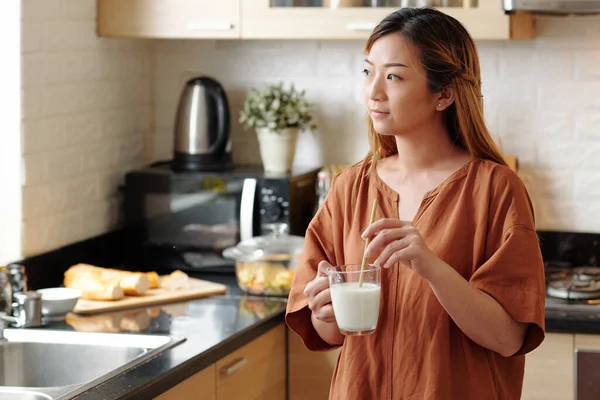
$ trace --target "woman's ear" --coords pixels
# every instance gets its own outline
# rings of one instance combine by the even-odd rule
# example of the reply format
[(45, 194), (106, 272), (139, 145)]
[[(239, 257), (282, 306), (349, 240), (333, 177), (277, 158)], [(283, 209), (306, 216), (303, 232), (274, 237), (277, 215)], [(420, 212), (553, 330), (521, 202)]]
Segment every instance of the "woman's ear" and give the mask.
[(436, 111), (442, 111), (452, 105), (455, 100), (455, 93), (454, 88), (450, 87), (446, 87), (440, 92), (436, 94)]

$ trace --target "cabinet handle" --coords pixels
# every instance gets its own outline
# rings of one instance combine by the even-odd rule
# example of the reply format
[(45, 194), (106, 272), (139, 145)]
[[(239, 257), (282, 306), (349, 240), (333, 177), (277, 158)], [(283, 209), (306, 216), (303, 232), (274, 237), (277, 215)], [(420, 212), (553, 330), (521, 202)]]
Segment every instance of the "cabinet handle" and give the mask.
[(226, 366), (221, 369), (221, 375), (226, 376), (230, 376), (245, 365), (247, 363), (247, 359), (245, 358), (239, 358), (235, 360), (230, 364), (231, 365)]
[(376, 23), (349, 23), (345, 26), (348, 30), (359, 31), (371, 31), (376, 27)]
[(189, 30), (193, 31), (204, 30), (229, 30), (233, 29), (233, 25), (232, 24), (222, 23), (189, 23), (187, 24), (186, 25), (186, 29)]

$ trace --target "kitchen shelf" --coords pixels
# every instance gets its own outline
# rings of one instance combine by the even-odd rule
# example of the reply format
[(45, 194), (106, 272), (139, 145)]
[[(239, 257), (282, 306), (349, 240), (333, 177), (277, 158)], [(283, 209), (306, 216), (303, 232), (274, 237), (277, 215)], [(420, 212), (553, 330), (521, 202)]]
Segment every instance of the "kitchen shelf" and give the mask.
[[(351, 40), (365, 40), (377, 23), (397, 8), (390, 7), (271, 7), (271, 0), (221, 0), (217, 2), (210, 0), (97, 0), (98, 13), (97, 30), (99, 35), (105, 37), (141, 38), (204, 39), (276, 39)], [(530, 39), (535, 36), (533, 16), (527, 13), (506, 14), (498, 0), (478, 0), (478, 5), (472, 6), (470, 0), (462, 0), (462, 6), (437, 8), (441, 11), (456, 18), (463, 23), (476, 40)]]
[(240, 0), (97, 0), (97, 31), (99, 36), (129, 38), (185, 39), (232, 39), (240, 37)]
[[(270, 0), (245, 0), (242, 4), (242, 38), (255, 39), (366, 39), (377, 23), (397, 8), (383, 7), (345, 7), (337, 8), (315, 7), (270, 7)], [(471, 7), (469, 0), (463, 0), (463, 7), (440, 7), (439, 10), (454, 17), (463, 23), (475, 39), (482, 40), (525, 39), (533, 38), (535, 33), (532, 15), (525, 13), (505, 14), (498, 0), (479, 0), (478, 6)]]

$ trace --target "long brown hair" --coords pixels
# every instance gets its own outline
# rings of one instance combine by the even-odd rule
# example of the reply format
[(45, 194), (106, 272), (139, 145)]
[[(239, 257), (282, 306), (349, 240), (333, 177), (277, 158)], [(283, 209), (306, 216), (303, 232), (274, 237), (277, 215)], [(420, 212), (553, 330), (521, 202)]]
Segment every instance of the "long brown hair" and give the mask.
[[(375, 41), (385, 35), (392, 33), (400, 33), (420, 50), (420, 60), (426, 72), (429, 90), (433, 93), (437, 93), (448, 87), (454, 88), (456, 101), (444, 111), (446, 124), (453, 143), (463, 148), (475, 157), (491, 160), (504, 165), (506, 162), (493, 140), (486, 126), (483, 111), (483, 97), (481, 93), (481, 80), (479, 60), (475, 43), (463, 25), (453, 17), (431, 8), (401, 8), (384, 18), (375, 28), (366, 43), (365, 52), (368, 54)], [(364, 160), (364, 164), (370, 163), (371, 171), (375, 166), (378, 160), (398, 153), (394, 136), (378, 134), (374, 129), (371, 117), (367, 114), (367, 121), (370, 149)]]

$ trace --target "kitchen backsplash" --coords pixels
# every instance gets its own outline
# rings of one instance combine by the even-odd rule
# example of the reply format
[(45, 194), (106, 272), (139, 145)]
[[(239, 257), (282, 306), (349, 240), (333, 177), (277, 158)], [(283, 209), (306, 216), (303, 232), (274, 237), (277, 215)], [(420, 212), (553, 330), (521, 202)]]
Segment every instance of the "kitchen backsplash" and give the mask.
[(23, 115), (22, 134), (24, 177), (23, 188), (23, 226), (22, 247), (24, 256), (35, 254), (103, 233), (117, 226), (119, 196), (117, 190), (124, 171), (144, 164), (144, 136), (151, 132), (152, 110), (151, 77), (152, 43), (148, 41), (99, 39), (95, 33), (95, 0), (22, 0), (22, 73)]
[[(224, 85), (231, 103), (234, 158), (239, 162), (260, 162), (254, 131), (244, 131), (236, 120), (247, 89), (282, 80), (305, 89), (314, 104), (319, 132), (301, 134), (296, 163), (353, 163), (367, 152), (362, 99), (362, 41), (287, 41), (141, 40), (99, 39), (95, 33), (95, 0), (23, 0), (22, 58), (23, 120), (23, 255), (35, 254), (106, 232), (119, 226), (119, 187), (124, 172), (154, 160), (171, 158), (172, 134), (176, 104), (186, 79), (201, 74), (212, 75)], [(522, 42), (479, 42), (487, 121), (506, 152), (519, 156), (523, 178), (535, 204), (539, 229), (600, 232), (600, 88), (600, 17), (561, 18), (544, 17), (537, 20), (539, 39)]]
[[(600, 232), (600, 90), (600, 17), (542, 17), (537, 20), (538, 38), (532, 41), (516, 42), (478, 42), (482, 67), (486, 120), (506, 153), (516, 154), (520, 158), (521, 176), (527, 185), (536, 209), (538, 228), (544, 229)], [(172, 148), (172, 129), (177, 98), (186, 79), (197, 74), (212, 75), (223, 83), (229, 95), (235, 120), (248, 88), (281, 80), (292, 83), (307, 90), (307, 94), (315, 103), (316, 121), (320, 129), (316, 135), (301, 134), (296, 162), (351, 163), (360, 160), (367, 150), (362, 97), (362, 41), (159, 41), (155, 53), (155, 119), (156, 125), (155, 158), (168, 158)], [(234, 158), (240, 161), (259, 162), (256, 135), (233, 123)], [(322, 151), (316, 148), (319, 143), (323, 144)]]

